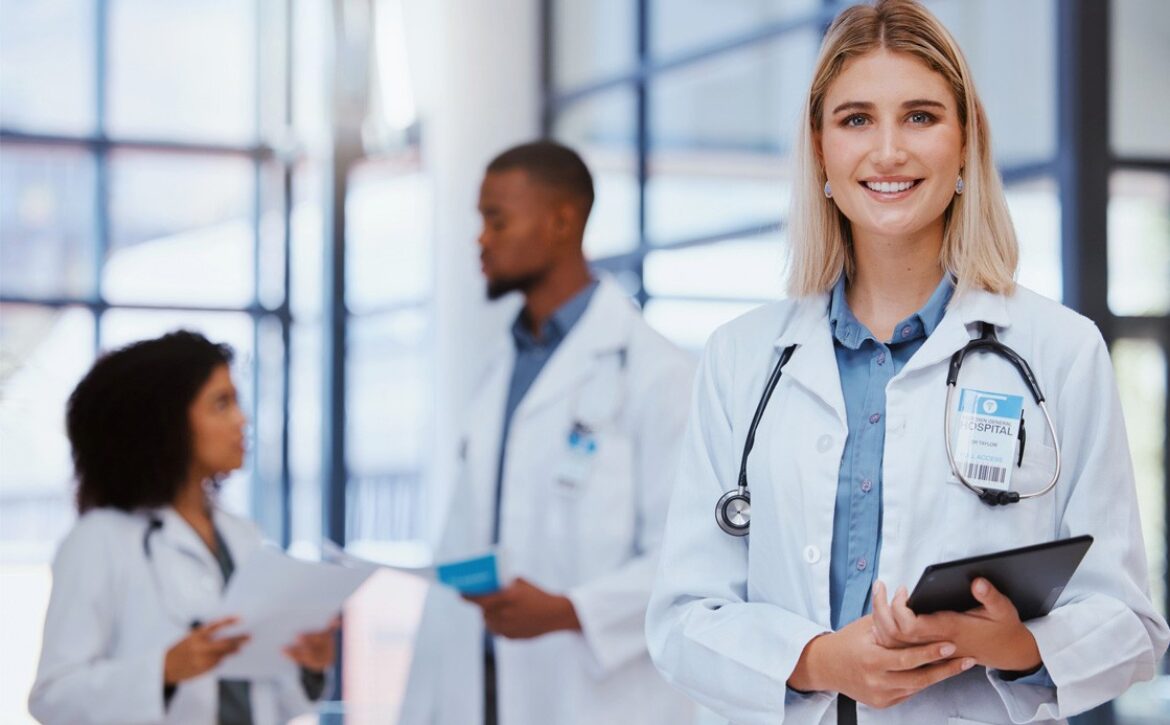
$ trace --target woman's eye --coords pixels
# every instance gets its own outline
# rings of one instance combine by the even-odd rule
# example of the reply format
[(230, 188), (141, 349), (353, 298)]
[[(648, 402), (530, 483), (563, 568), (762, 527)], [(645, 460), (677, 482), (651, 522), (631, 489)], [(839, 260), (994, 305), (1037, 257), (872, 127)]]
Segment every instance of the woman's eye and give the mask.
[(866, 122), (866, 118), (859, 114), (854, 114), (844, 118), (843, 124), (847, 127), (858, 127), (863, 126)]
[(912, 123), (919, 124), (925, 124), (933, 121), (933, 116), (929, 113), (920, 111), (912, 113), (909, 117), (909, 119)]

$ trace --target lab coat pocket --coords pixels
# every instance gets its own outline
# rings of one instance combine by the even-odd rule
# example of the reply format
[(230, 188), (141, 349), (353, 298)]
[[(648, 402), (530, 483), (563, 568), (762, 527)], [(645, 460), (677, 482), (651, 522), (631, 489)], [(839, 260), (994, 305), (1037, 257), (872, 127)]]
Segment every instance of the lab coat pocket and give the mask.
[[(949, 537), (948, 558), (958, 558), (1050, 541), (1057, 537), (1057, 511), (1055, 489), (1037, 497), (1024, 499), (1012, 504), (993, 506), (983, 503), (977, 494), (969, 490), (948, 473), (948, 521), (957, 522), (970, 535)], [(1050, 479), (1055, 463), (1055, 450), (1038, 441), (1028, 443), (1022, 464), (1011, 473), (1010, 490), (1026, 495), (1043, 489)]]
[(628, 436), (612, 429), (595, 432), (591, 440), (591, 451), (579, 445), (562, 453), (565, 459), (557, 465), (549, 485), (553, 488), (549, 503), (549, 541), (563, 568), (561, 572), (574, 578), (590, 576), (597, 562), (606, 561), (608, 565), (615, 554), (609, 549), (628, 548), (633, 536), (633, 521), (635, 517), (632, 444)]

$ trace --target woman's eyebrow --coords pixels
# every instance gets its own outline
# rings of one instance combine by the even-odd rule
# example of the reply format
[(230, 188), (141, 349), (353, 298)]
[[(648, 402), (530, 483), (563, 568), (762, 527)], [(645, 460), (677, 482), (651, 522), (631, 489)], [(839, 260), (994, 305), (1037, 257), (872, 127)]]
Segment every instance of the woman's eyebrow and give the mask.
[[(852, 110), (861, 110), (866, 111), (871, 110), (876, 106), (871, 102), (863, 101), (849, 101), (839, 105), (833, 109), (832, 113), (835, 114), (845, 111)], [(944, 103), (931, 99), (914, 99), (903, 102), (902, 107), (907, 109), (917, 107), (933, 107), (943, 109), (947, 108)]]

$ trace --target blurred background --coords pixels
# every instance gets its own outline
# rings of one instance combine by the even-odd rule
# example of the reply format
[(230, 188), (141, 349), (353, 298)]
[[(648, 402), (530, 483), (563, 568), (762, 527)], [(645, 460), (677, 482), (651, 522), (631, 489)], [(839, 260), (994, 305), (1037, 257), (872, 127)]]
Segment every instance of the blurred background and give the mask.
[[(271, 539), (295, 552), (313, 553), (324, 537), (371, 556), (425, 562), (447, 500), (456, 433), (487, 344), (516, 312), (516, 300), (488, 307), (478, 271), (476, 195), (485, 162), (508, 145), (548, 134), (579, 149), (595, 173), (598, 198), (585, 240), (596, 263), (616, 274), (654, 327), (695, 352), (715, 326), (782, 293), (789, 160), (800, 108), (823, 29), (844, 3), (818, 0), (4, 0), (0, 2), (0, 695), (0, 723), (26, 723), (25, 699), (34, 675), (54, 548), (75, 517), (62, 407), (71, 389), (100, 351), (183, 326), (232, 344), (238, 355), (234, 373), (251, 418), (249, 465), (222, 488), (221, 504), (255, 519)], [(1112, 346), (1136, 468), (1154, 599), (1166, 612), (1170, 315), (1170, 3), (1163, 0), (931, 0), (927, 3), (956, 35), (975, 71), (1023, 250), (1020, 281), (1094, 318)], [(327, 722), (392, 722), (401, 698), (423, 587), (408, 576), (385, 574), (368, 583), (348, 609), (339, 689), (320, 717)], [(1083, 722), (1147, 723), (1170, 720), (1170, 681), (1140, 687)]]

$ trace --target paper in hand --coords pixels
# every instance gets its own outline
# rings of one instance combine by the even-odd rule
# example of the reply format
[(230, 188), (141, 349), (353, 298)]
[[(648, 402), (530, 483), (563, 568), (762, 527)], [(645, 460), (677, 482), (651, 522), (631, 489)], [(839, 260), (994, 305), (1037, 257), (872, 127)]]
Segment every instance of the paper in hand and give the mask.
[(237, 616), (241, 621), (224, 634), (247, 633), (251, 638), (236, 654), (225, 659), (217, 670), (217, 677), (228, 679), (261, 679), (274, 677), (294, 666), (281, 650), (295, 642), (300, 634), (324, 630), (340, 610), (345, 601), (373, 572), (373, 568), (351, 568), (296, 559), (275, 548), (264, 547), (245, 560), (237, 569), (230, 580), (221, 603), (220, 616)]

